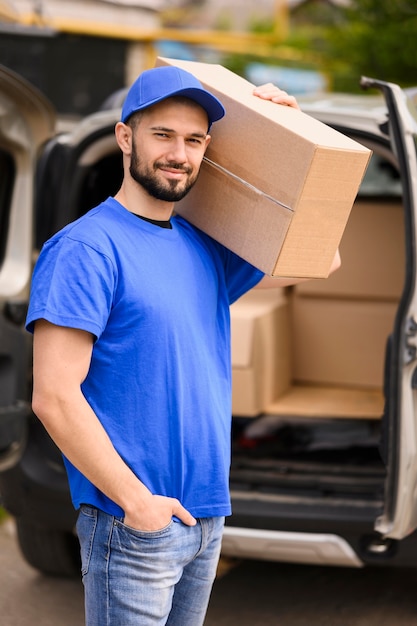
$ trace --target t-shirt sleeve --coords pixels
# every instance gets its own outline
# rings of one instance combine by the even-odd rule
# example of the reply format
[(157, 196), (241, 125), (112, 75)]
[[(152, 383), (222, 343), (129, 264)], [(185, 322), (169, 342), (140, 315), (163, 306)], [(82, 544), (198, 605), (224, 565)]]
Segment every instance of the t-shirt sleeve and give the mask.
[(264, 277), (264, 273), (229, 250), (227, 252), (225, 269), (229, 298), (229, 303), (231, 304), (257, 284)]
[(116, 273), (110, 258), (87, 244), (67, 237), (50, 241), (45, 244), (40, 254), (33, 273), (29, 306), (26, 322), (26, 329), (33, 333), (35, 320), (44, 319), (56, 325), (88, 331), (98, 338), (104, 330), (112, 306), (116, 281)]

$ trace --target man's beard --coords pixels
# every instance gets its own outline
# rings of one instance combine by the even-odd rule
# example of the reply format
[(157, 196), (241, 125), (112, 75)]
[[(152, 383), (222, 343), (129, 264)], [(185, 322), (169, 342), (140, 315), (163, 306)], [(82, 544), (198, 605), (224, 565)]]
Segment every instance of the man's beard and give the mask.
[[(130, 174), (133, 179), (146, 190), (149, 195), (159, 200), (170, 202), (176, 202), (181, 200), (190, 190), (196, 182), (197, 175), (191, 176), (192, 168), (180, 164), (155, 162), (152, 166), (149, 167), (141, 163), (135, 143), (133, 143), (130, 167)], [(173, 169), (177, 169), (189, 175), (185, 182), (176, 180), (160, 180), (157, 175), (158, 169), (162, 167), (167, 167)]]

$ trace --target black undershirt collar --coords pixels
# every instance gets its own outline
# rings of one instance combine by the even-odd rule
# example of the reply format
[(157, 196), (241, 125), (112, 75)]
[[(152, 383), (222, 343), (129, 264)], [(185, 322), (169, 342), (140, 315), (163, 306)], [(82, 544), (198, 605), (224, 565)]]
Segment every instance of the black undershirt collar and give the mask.
[(162, 228), (171, 229), (172, 229), (172, 225), (170, 221), (171, 220), (157, 220), (150, 218), (134, 213), (138, 218), (156, 225)]

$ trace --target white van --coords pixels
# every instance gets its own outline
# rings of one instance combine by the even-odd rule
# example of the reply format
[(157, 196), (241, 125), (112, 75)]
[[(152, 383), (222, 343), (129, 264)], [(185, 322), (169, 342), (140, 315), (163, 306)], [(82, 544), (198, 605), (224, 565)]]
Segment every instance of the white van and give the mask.
[[(252, 291), (232, 306), (233, 382), (233, 459), (230, 482), (234, 512), (225, 525), (223, 554), (280, 561), (361, 567), (367, 564), (415, 566), (417, 551), (417, 411), (414, 404), (417, 392), (417, 296), (416, 255), (417, 233), (417, 93), (402, 91), (398, 86), (363, 78), (363, 86), (378, 90), (380, 95), (346, 96), (331, 94), (300, 102), (303, 110), (372, 149), (373, 155), (341, 243), (342, 268), (328, 279), (311, 281), (274, 292)], [(75, 519), (61, 456), (30, 409), (31, 373), (31, 338), (23, 329), (33, 262), (40, 245), (54, 232), (117, 190), (122, 175), (121, 160), (112, 132), (119, 116), (122, 93), (110, 98), (103, 110), (82, 120), (69, 131), (57, 134), (53, 109), (41, 94), (6, 68), (0, 68), (0, 491), (3, 506), (16, 518), (19, 544), (27, 561), (43, 572), (68, 575), (78, 571), (78, 544), (73, 532)]]

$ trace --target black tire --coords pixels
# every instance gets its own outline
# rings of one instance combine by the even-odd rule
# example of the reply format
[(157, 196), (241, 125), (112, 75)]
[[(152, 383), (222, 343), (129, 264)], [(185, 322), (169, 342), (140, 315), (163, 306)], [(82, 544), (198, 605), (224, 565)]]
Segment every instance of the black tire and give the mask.
[(35, 524), (23, 518), (16, 518), (17, 536), (20, 549), (25, 559), (30, 565), (44, 574), (48, 575), (68, 577), (80, 576), (80, 552), (78, 540), (74, 534), (60, 530), (46, 528)]

